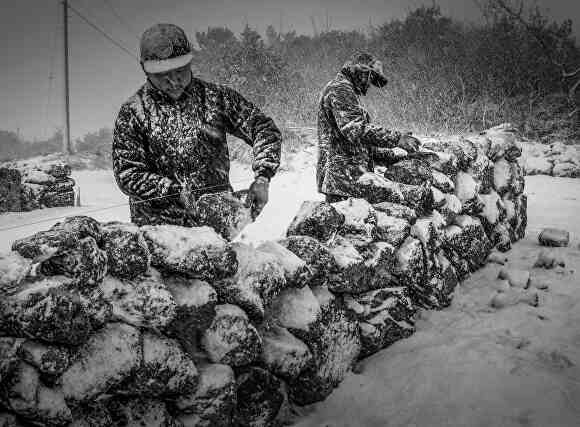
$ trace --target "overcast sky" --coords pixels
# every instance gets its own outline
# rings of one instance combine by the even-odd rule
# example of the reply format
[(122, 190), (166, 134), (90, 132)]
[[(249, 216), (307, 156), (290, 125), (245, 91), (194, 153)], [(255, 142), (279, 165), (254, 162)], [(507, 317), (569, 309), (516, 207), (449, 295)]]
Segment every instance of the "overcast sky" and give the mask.
[[(325, 27), (327, 18), (331, 29), (359, 29), (367, 27), (370, 22), (377, 25), (394, 18), (401, 18), (409, 11), (423, 4), (432, 4), (428, 0), (186, 0), (69, 0), (72, 5), (130, 50), (137, 53), (139, 36), (144, 29), (157, 22), (169, 22), (182, 26), (193, 39), (196, 31), (204, 31), (209, 26), (227, 26), (238, 34), (246, 22), (263, 34), (268, 23), (284, 31), (295, 30), (299, 33), (312, 34), (311, 16), (315, 19), (319, 30)], [(18, 131), (25, 139), (45, 138), (61, 126), (63, 105), (62, 26), (62, 7), (59, 0), (14, 0), (2, 2), (0, 13), (0, 129)], [(69, 19), (70, 42), (71, 104), (71, 135), (77, 137), (104, 126), (111, 127), (119, 107), (145, 80), (137, 61), (107, 40), (72, 13)], [(541, 7), (553, 18), (559, 21), (570, 18), (574, 20), (576, 35), (580, 34), (580, 1), (560, 0), (537, 0)], [(482, 18), (473, 0), (439, 0), (443, 13), (466, 21), (477, 22)]]

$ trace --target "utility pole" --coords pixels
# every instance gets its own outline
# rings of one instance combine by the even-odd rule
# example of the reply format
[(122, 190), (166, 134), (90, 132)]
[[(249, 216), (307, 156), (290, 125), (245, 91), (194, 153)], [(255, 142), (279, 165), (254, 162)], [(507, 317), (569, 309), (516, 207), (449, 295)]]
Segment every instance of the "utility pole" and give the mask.
[(70, 137), (70, 114), (69, 91), (69, 60), (68, 37), (68, 0), (63, 0), (64, 34), (64, 100), (64, 109), (65, 119), (64, 132), (63, 151), (67, 154), (73, 154)]

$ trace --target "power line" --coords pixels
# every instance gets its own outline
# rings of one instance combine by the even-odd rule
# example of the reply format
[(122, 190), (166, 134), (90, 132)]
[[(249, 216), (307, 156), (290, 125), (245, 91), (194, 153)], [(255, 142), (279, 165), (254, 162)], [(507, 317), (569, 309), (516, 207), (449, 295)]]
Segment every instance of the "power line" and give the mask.
[(113, 6), (109, 0), (103, 0), (103, 4), (104, 2), (108, 7), (111, 12), (123, 26), (124, 26), (128, 33), (129, 33), (136, 38), (139, 39), (135, 31), (132, 30), (132, 28), (116, 9)]
[(139, 62), (139, 57), (134, 53), (113, 38), (104, 30), (87, 18), (80, 12), (69, 3), (67, 7), (86, 23), (102, 35), (112, 43), (116, 46), (135, 59)]

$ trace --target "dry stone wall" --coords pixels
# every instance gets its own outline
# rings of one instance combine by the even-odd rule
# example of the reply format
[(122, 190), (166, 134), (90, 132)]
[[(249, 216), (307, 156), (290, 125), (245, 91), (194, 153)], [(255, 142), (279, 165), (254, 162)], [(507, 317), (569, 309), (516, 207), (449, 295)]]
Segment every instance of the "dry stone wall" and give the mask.
[(102, 224), (89, 217), (70, 217), (50, 229), (14, 242), (11, 252), (0, 256), (0, 425), (95, 426), (277, 426), (289, 418), (291, 405), (304, 405), (325, 399), (347, 374), (356, 361), (413, 334), (417, 308), (441, 308), (450, 304), (456, 285), (484, 263), (493, 246), (505, 251), (526, 232), (526, 204), (518, 145), (507, 134), (481, 144), (471, 141), (429, 147), (439, 152), (397, 162), (385, 172), (361, 176), (359, 197), (332, 204), (316, 201), (305, 201), (283, 238), (254, 246), (227, 241), (244, 225), (247, 212), (230, 196), (201, 206), (216, 212), (207, 215), (220, 234), (210, 227), (142, 226), (115, 222)]
[(44, 161), (40, 159), (25, 160), (0, 164), (0, 212), (13, 212), (28, 211), (43, 208), (66, 206), (75, 206), (75, 182), (71, 175), (71, 168), (65, 163), (58, 161)]

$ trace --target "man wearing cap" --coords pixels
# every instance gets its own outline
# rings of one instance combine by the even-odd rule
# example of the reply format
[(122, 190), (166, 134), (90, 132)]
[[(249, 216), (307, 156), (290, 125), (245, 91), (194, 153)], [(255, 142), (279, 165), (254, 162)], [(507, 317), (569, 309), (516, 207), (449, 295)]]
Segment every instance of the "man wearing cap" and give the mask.
[(170, 224), (194, 227), (190, 214), (196, 198), (205, 193), (232, 191), (229, 175), (230, 162), (226, 137), (228, 133), (240, 138), (253, 147), (253, 170), (255, 178), (249, 189), (247, 203), (252, 209), (253, 218), (258, 215), (268, 200), (269, 182), (279, 168), (281, 145), (281, 134), (273, 121), (237, 92), (229, 88), (197, 79), (192, 74), (190, 66), (193, 58), (191, 46), (182, 28), (169, 24), (158, 24), (144, 31), (140, 44), (140, 61), (147, 78), (143, 86), (121, 106), (114, 128), (112, 154), (114, 175), (121, 190), (129, 196), (131, 219), (135, 224)]
[(366, 95), (370, 85), (382, 89), (387, 83), (387, 79), (383, 73), (382, 63), (369, 53), (357, 52), (342, 67), (337, 76), (324, 87), (321, 94), (318, 112), (318, 135), (319, 149), (317, 167), (317, 181), (318, 191), (326, 196), (326, 201), (331, 203), (357, 196), (356, 183), (358, 178), (366, 172), (372, 172), (376, 162), (381, 162), (381, 152), (394, 147), (401, 148), (407, 152), (414, 152), (418, 150), (420, 143), (416, 138), (372, 124), (368, 113), (361, 105), (358, 97)]

